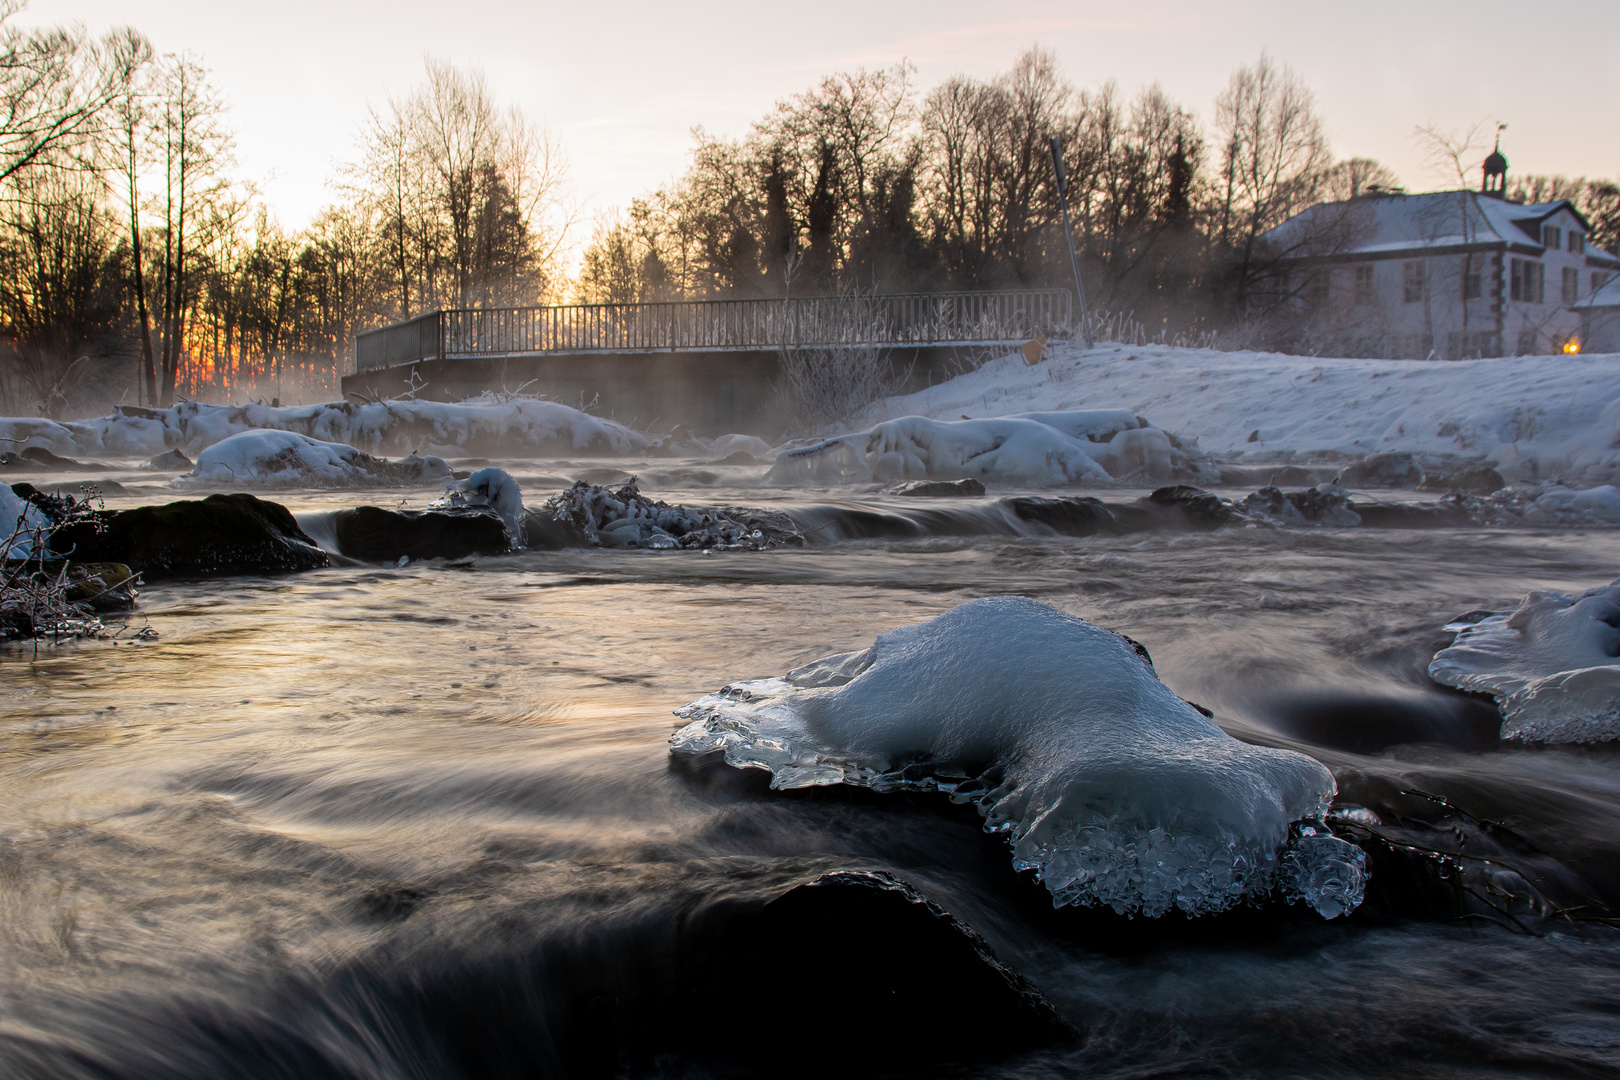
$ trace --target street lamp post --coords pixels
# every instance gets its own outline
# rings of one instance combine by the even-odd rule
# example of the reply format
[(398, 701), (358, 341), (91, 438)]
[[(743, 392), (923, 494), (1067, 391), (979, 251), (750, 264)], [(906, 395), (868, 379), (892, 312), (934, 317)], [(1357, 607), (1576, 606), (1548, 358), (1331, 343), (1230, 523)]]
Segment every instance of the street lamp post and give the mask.
[(1087, 349), (1094, 346), (1078, 259), (1073, 238), (1066, 198), (1066, 174), (1063, 161), (1060, 137), (1052, 136), (1049, 141), (1056, 180), (1065, 237), (1067, 242), (1079, 305), (1082, 334)]

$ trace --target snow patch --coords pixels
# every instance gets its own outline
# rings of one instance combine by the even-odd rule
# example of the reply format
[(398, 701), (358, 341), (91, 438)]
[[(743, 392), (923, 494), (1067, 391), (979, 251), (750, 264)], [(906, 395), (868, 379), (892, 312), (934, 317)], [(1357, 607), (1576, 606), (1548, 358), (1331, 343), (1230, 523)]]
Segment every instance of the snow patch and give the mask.
[(996, 598), (967, 602), (937, 618), (883, 634), (865, 651), (829, 657), (775, 678), (733, 684), (675, 711), (687, 723), (671, 739), (672, 752), (695, 755), (721, 751), (732, 766), (768, 769), (776, 789), (843, 783), (881, 790), (939, 790), (978, 806), (987, 830), (1008, 835), (1016, 868), (1033, 870), (1059, 905), (1105, 905), (1127, 914), (1212, 913), (1281, 888), (1331, 918), (1359, 904), (1365, 864), (1361, 851), (1315, 825), (1337, 790), (1329, 770), (1304, 754), (1238, 742), (1163, 685), (1142, 653), (1128, 639), (1025, 598)]
[(1447, 686), (1494, 695), (1503, 716), (1502, 739), (1556, 743), (1609, 741), (1620, 739), (1620, 581), (1574, 596), (1554, 591), (1531, 592), (1514, 611), (1493, 613), (1474, 621), (1447, 626), (1458, 633), (1454, 644), (1436, 654), (1428, 670), (1430, 677)]

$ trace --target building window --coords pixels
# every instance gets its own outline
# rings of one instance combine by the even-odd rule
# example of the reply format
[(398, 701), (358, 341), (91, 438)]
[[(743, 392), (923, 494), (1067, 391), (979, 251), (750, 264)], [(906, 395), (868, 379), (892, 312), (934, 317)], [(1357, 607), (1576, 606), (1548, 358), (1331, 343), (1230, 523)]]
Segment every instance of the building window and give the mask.
[(1510, 266), (1510, 298), (1515, 301), (1537, 304), (1543, 302), (1544, 292), (1544, 266), (1540, 261), (1523, 259), (1512, 259)]
[(1312, 307), (1321, 308), (1327, 305), (1330, 293), (1331, 271), (1324, 268), (1310, 272), (1307, 279), (1305, 294), (1307, 303)]
[(1584, 234), (1577, 230), (1571, 229), (1568, 234), (1567, 244), (1568, 251), (1576, 254), (1584, 253)]
[(1544, 246), (1551, 250), (1558, 250), (1562, 245), (1561, 229), (1553, 225), (1544, 225), (1542, 235)]
[(1424, 300), (1426, 293), (1426, 277), (1424, 260), (1407, 260), (1402, 263), (1403, 303), (1418, 303)]
[(1607, 284), (1609, 277), (1607, 273), (1600, 271), (1593, 271), (1590, 276), (1591, 286), (1591, 291), (1594, 295)]
[(1375, 267), (1371, 265), (1359, 265), (1354, 268), (1354, 288), (1355, 304), (1363, 306), (1373, 304), (1375, 300)]
[(1466, 301), (1480, 298), (1482, 290), (1482, 268), (1480, 264), (1482, 257), (1464, 256), (1462, 283), (1462, 298)]
[(1573, 267), (1566, 267), (1562, 270), (1561, 293), (1562, 303), (1568, 305), (1574, 303), (1578, 297), (1578, 270)]

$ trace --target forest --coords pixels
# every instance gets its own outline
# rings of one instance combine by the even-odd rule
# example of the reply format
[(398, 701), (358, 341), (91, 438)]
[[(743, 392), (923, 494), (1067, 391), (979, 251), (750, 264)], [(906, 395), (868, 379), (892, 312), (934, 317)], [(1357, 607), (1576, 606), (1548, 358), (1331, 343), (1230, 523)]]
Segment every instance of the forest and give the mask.
[[(303, 230), (286, 230), (235, 160), (230, 111), (201, 57), (160, 52), (134, 28), (92, 37), (78, 28), (25, 29), (16, 25), (17, 0), (0, 2), (0, 412), (61, 416), (96, 404), (166, 405), (178, 399), (335, 398), (358, 331), (440, 308), (1067, 286), (1071, 279), (1047, 140), (1062, 140), (1074, 234), (1089, 300), (1104, 313), (1127, 314), (1151, 334), (1260, 343), (1273, 295), (1253, 287), (1270, 269), (1261, 234), (1312, 203), (1400, 189), (1400, 179), (1376, 160), (1334, 157), (1309, 88), (1298, 73), (1266, 56), (1233, 72), (1207, 121), (1153, 84), (1128, 93), (1113, 82), (1077, 89), (1052, 53), (1034, 46), (993, 79), (957, 75), (924, 89), (911, 65), (836, 73), (782, 101), (735, 139), (695, 130), (689, 166), (678, 178), (588, 222), (570, 192), (565, 146), (514, 104), (497, 102), (481, 73), (427, 58), (412, 90), (372, 105), (349, 160), (332, 179), (333, 201)], [(1510, 196), (1530, 201), (1569, 197), (1594, 225), (1593, 242), (1611, 251), (1620, 237), (1620, 185), (1608, 180), (1522, 174), (1510, 178)], [(1462, 163), (1486, 148), (1479, 125), (1466, 132), (1415, 132), (1466, 183)]]

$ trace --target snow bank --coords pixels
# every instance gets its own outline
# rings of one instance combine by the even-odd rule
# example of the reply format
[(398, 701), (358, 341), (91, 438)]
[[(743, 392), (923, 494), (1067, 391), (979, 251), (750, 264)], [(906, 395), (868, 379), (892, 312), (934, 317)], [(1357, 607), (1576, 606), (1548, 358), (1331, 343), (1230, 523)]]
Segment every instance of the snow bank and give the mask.
[(343, 402), (277, 407), (259, 405), (225, 406), (185, 402), (160, 411), (120, 406), (110, 417), (60, 422), (40, 419), (0, 419), (0, 440), (15, 450), (37, 445), (65, 456), (102, 457), (148, 457), (176, 448), (192, 456), (238, 433), (256, 430), (288, 431), (321, 441), (360, 447), (373, 454), (423, 452), (442, 454), (541, 453), (560, 455), (626, 455), (648, 451), (653, 440), (620, 424), (553, 402), (525, 399), (506, 401), (476, 399), (459, 403), (421, 401)]
[(234, 434), (202, 451), (192, 471), (171, 482), (177, 486), (288, 487), (315, 487), (338, 488), (385, 486), (441, 481), (451, 478), (451, 468), (441, 458), (409, 456), (395, 463), (374, 457), (351, 446), (317, 440), (304, 435), (284, 431), (262, 430)]
[(1494, 613), (1474, 623), (1447, 626), (1459, 632), (1454, 644), (1436, 654), (1428, 670), (1430, 677), (1447, 686), (1494, 695), (1503, 715), (1501, 738), (1543, 742), (1584, 742), (1620, 740), (1620, 580), (1574, 597), (1555, 591), (1531, 592), (1514, 612)]
[(513, 549), (521, 549), (524, 545), (524, 509), (519, 485), (510, 474), (498, 468), (487, 467), (474, 472), (467, 478), (449, 486), (441, 498), (430, 503), (428, 509), (446, 509), (475, 507), (486, 507), (494, 510), (506, 527)]
[(955, 480), (971, 478), (999, 485), (1034, 487), (1109, 483), (1126, 477), (1162, 481), (1189, 467), (1189, 458), (1174, 449), (1167, 435), (1126, 411), (1113, 410), (1034, 414), (992, 419), (942, 421), (911, 415), (779, 454), (767, 480), (780, 484), (887, 483), (910, 480)]
[(1515, 357), (1449, 362), (1314, 358), (1262, 353), (1103, 344), (1092, 351), (1070, 342), (1053, 342), (1044, 362), (1031, 366), (1017, 353), (929, 389), (880, 403), (873, 417), (917, 415), (941, 419), (1027, 415), (1039, 412), (1117, 409), (1152, 418), (1157, 427), (1226, 461), (1337, 460), (1384, 451), (1409, 451), (1426, 463), (1467, 462), (1495, 464), (1508, 479), (1524, 481), (1561, 477), (1585, 485), (1620, 483), (1620, 357), (1595, 354)]
[(1239, 743), (1167, 688), (1129, 640), (1025, 598), (972, 600), (933, 620), (883, 634), (866, 651), (830, 657), (776, 678), (737, 683), (676, 710), (688, 723), (671, 738), (672, 751), (688, 755), (721, 751), (733, 766), (769, 769), (774, 789), (847, 782), (880, 790), (938, 789), (977, 803), (987, 830), (1008, 834), (1017, 868), (1034, 870), (1058, 904), (1108, 905), (1118, 912), (1158, 916), (1174, 908), (1193, 914), (1221, 911), (1280, 885), (1330, 918), (1356, 907), (1362, 895), (1364, 862), (1360, 850), (1307, 823), (1325, 812), (1336, 789), (1328, 769), (1300, 753)]

